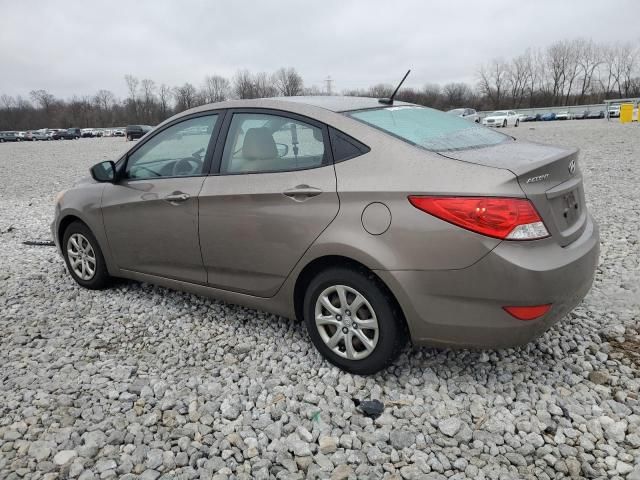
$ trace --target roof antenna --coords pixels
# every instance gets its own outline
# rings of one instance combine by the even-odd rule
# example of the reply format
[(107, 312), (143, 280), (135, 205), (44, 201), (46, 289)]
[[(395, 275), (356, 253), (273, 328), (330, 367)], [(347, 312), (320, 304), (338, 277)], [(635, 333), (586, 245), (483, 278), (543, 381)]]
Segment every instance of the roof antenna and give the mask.
[(382, 104), (389, 105), (393, 105), (394, 99), (399, 89), (400, 88), (411, 71), (412, 70), (408, 70), (398, 85), (395, 90), (389, 98), (382, 98), (378, 99), (378, 102)]

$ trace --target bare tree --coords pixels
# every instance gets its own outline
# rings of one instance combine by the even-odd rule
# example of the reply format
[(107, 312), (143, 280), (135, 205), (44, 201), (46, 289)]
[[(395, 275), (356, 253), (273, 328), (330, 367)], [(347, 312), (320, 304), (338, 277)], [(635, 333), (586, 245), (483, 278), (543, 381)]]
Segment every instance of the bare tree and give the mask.
[(254, 77), (254, 84), (255, 94), (256, 98), (265, 98), (277, 96), (278, 92), (276, 86), (273, 84), (272, 77), (265, 72), (259, 72)]
[(472, 95), (472, 91), (468, 85), (464, 83), (459, 83), (454, 82), (446, 84), (443, 88), (443, 92), (447, 103), (446, 107), (447, 109), (467, 106)]
[(97, 109), (97, 119), (100, 125), (110, 125), (113, 120), (113, 107), (115, 103), (115, 96), (110, 90), (101, 89), (94, 95), (93, 102)]
[(169, 104), (171, 97), (171, 88), (163, 83), (159, 89), (159, 104), (160, 118), (163, 120), (167, 118), (169, 114), (169, 108), (170, 108)]
[(480, 91), (489, 99), (494, 109), (500, 108), (503, 102), (504, 91), (506, 87), (508, 68), (505, 62), (500, 59), (495, 59), (487, 66), (480, 67), (479, 75), (479, 82), (478, 86)]
[(192, 108), (197, 105), (198, 100), (197, 95), (197, 91), (195, 87), (191, 84), (187, 82), (183, 85), (179, 87), (175, 87), (173, 91), (176, 102), (176, 107), (177, 111), (181, 111), (186, 110)]
[(234, 77), (233, 82), (233, 90), (235, 95), (240, 99), (256, 98), (257, 96), (255, 92), (254, 82), (251, 73), (247, 69), (243, 70), (239, 70)]
[(514, 58), (508, 68), (507, 81), (512, 101), (515, 108), (521, 107), (527, 91), (531, 75), (531, 65), (527, 53)]
[(436, 84), (425, 84), (420, 93), (423, 98), (423, 104), (427, 106), (437, 107), (440, 99), (441, 91), (440, 86)]
[(153, 116), (153, 111), (155, 107), (156, 101), (156, 96), (155, 94), (156, 86), (154, 81), (150, 79), (143, 79), (141, 83), (142, 97), (142, 115), (144, 123), (150, 123)]
[(48, 113), (55, 102), (55, 97), (50, 93), (43, 89), (38, 90), (33, 90), (30, 92), (30, 96), (33, 102)]
[(213, 103), (223, 101), (229, 97), (230, 89), (230, 82), (224, 77), (218, 75), (206, 76), (203, 90), (204, 98), (206, 103)]
[(623, 44), (615, 44), (609, 52), (612, 54), (610, 64), (610, 74), (617, 89), (619, 98), (628, 97), (633, 78), (632, 79), (638, 56), (638, 51), (636, 47), (630, 43)]
[(583, 103), (586, 94), (590, 91), (594, 75), (596, 71), (601, 64), (603, 59), (602, 54), (602, 49), (591, 40), (579, 39), (577, 42), (578, 51), (577, 62), (581, 78), (580, 79), (580, 92), (578, 100), (578, 103)]
[(294, 68), (281, 68), (275, 72), (273, 76), (273, 82), (280, 95), (285, 96), (293, 96), (300, 95), (302, 92), (304, 87), (302, 78)]
[(127, 86), (129, 94), (128, 103), (133, 115), (136, 122), (139, 118), (138, 105), (138, 92), (139, 80), (132, 75), (128, 74), (124, 76)]

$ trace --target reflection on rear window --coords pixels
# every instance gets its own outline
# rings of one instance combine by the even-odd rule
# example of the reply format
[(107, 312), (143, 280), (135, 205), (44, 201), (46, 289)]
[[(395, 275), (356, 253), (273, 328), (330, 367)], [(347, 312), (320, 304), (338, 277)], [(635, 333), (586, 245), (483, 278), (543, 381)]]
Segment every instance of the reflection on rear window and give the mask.
[(429, 108), (416, 106), (398, 106), (350, 112), (346, 112), (348, 116), (386, 132), (410, 143), (432, 151), (444, 151), (457, 150), (490, 146), (507, 141), (510, 137), (485, 127), (476, 124), (462, 118)]

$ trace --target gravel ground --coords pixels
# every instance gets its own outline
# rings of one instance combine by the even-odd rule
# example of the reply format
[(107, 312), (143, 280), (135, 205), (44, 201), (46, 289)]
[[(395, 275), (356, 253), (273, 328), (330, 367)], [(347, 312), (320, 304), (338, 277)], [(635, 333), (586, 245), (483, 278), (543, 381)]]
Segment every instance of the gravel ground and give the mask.
[[(509, 132), (521, 138), (580, 147), (589, 205), (602, 229), (601, 263), (591, 294), (566, 320), (524, 348), (482, 352), (423, 349), (407, 350), (387, 372), (365, 378), (345, 374), (323, 361), (311, 345), (301, 324), (261, 312), (143, 284), (122, 282), (104, 292), (85, 291), (74, 284), (53, 248), (24, 246), (22, 240), (48, 239), (53, 196), (100, 159), (113, 158), (128, 145), (121, 139), (105, 139), (0, 145), (0, 478), (279, 478), (381, 478), (472, 479), (597, 478), (640, 479), (639, 326), (640, 125), (608, 124), (602, 120), (525, 124)], [(376, 421), (359, 414), (352, 399), (382, 399), (387, 409)]]

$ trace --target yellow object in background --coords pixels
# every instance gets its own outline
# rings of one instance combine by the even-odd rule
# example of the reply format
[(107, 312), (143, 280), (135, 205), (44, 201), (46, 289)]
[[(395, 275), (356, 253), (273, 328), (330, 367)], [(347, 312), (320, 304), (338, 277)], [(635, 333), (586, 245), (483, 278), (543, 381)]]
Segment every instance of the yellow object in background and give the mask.
[(620, 123), (625, 123), (632, 122), (633, 118), (633, 104), (629, 103), (624, 103), (620, 105)]

